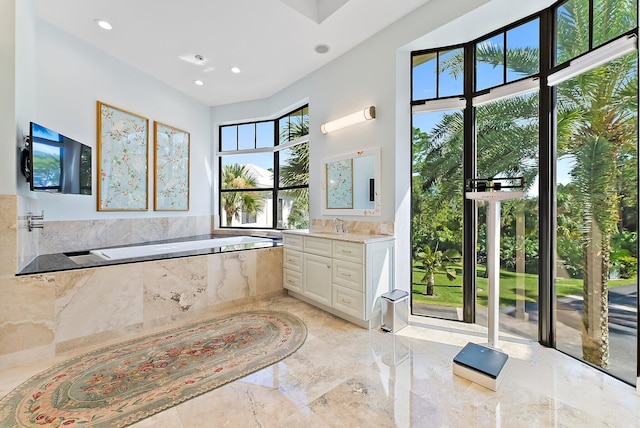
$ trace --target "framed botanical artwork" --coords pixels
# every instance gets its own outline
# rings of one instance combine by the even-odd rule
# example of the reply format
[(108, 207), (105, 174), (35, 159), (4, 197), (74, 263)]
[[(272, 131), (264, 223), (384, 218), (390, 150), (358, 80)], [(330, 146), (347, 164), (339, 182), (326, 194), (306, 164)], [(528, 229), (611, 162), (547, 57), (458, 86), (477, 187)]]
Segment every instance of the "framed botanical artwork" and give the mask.
[(327, 209), (353, 209), (353, 163), (352, 159), (345, 159), (326, 163), (327, 202)]
[(97, 190), (97, 211), (147, 211), (148, 204), (148, 119), (138, 115), (98, 101), (97, 106), (98, 183)]
[(189, 211), (190, 141), (190, 133), (156, 121), (154, 125), (154, 211)]

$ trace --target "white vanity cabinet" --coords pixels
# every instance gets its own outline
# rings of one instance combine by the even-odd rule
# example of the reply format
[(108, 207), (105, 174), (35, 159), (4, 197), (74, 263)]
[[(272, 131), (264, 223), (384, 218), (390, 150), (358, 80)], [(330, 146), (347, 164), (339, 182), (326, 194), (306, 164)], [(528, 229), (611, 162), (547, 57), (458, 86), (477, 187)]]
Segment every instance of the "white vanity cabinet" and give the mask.
[(320, 237), (312, 233), (308, 234), (284, 232), (283, 273), (284, 286), (291, 295), (366, 328), (371, 328), (380, 324), (380, 295), (392, 289), (394, 270), (393, 264), (394, 240), (391, 236), (386, 237), (352, 236)]

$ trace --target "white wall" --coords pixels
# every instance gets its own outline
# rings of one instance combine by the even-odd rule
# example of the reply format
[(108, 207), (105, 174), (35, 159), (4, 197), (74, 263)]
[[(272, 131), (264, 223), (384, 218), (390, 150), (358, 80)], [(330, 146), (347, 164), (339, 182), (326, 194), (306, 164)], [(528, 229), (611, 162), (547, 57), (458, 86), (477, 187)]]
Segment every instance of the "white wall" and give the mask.
[[(16, 97), (15, 101), (16, 141), (15, 147), (24, 145), (23, 136), (29, 133), (29, 121), (35, 114), (36, 98), (36, 21), (33, 0), (16, 1), (16, 20), (18, 24), (16, 28), (16, 64), (15, 89)], [(16, 168), (15, 174), (17, 179), (16, 186), (17, 195), (30, 196), (26, 179), (22, 173), (19, 163), (16, 160), (14, 164)]]
[[(38, 192), (31, 192), (38, 200), (39, 209), (45, 209), (46, 221), (61, 220), (120, 218), (159, 216), (211, 215), (211, 178), (210, 173), (211, 145), (209, 107), (146, 75), (42, 20), (36, 19), (36, 63), (35, 114), (22, 118), (18, 126), (28, 129), (28, 121), (33, 121), (93, 147), (93, 195), (55, 195)], [(96, 106), (97, 100), (140, 115), (149, 118), (149, 211), (139, 212), (98, 212), (96, 208), (97, 189), (96, 179), (97, 175)], [(190, 212), (153, 212), (153, 122), (156, 120), (190, 132), (191, 144), (191, 161)]]

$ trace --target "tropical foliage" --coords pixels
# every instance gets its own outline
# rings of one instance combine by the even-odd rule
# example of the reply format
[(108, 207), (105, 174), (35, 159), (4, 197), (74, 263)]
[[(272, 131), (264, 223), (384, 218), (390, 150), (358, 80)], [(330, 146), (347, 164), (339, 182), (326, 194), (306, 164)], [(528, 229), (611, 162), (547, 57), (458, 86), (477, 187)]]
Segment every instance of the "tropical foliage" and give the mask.
[(222, 203), (226, 218), (226, 225), (231, 226), (233, 220), (240, 220), (240, 213), (245, 212), (251, 215), (257, 214), (263, 212), (263, 199), (260, 192), (248, 190), (256, 187), (256, 177), (248, 170), (246, 165), (235, 164), (224, 165), (222, 177), (222, 189), (236, 189), (240, 191), (222, 192)]
[(461, 256), (457, 251), (450, 249), (445, 252), (439, 251), (437, 245), (434, 251), (427, 245), (423, 250), (416, 253), (415, 258), (416, 262), (421, 266), (424, 271), (424, 275), (421, 281), (426, 282), (426, 295), (434, 295), (435, 275), (436, 272), (443, 270), (449, 280), (452, 281), (457, 278), (457, 272), (455, 267), (455, 263), (460, 261)]
[[(309, 176), (309, 142), (295, 145), (286, 151), (287, 156), (280, 169), (280, 188), (292, 188), (286, 192), (293, 200), (288, 218), (287, 223), (282, 225), (284, 228), (297, 229), (305, 229), (309, 227), (309, 194), (308, 190)], [(280, 139), (281, 144), (308, 134), (308, 116), (297, 116), (297, 120), (288, 121), (285, 127), (281, 130)], [(281, 152), (281, 157), (285, 154)]]

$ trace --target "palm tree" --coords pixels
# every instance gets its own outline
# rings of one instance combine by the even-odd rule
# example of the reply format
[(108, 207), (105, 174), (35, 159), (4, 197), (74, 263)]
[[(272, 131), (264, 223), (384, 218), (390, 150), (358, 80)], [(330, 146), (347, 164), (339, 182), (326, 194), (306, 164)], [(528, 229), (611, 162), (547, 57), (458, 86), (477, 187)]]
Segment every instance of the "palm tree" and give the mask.
[(439, 250), (437, 243), (434, 251), (429, 246), (425, 246), (423, 250), (418, 252), (415, 257), (422, 267), (425, 273), (421, 281), (426, 281), (426, 286), (425, 295), (434, 296), (435, 280), (435, 273), (443, 269), (449, 281), (455, 280), (457, 276), (456, 268), (452, 265), (459, 261), (461, 257), (460, 253), (455, 250), (451, 249), (444, 252)]
[(223, 192), (222, 197), (222, 202), (226, 217), (226, 225), (230, 227), (233, 219), (239, 220), (241, 212), (246, 212), (250, 214), (257, 214), (263, 212), (263, 199), (259, 192), (245, 190), (255, 188), (257, 183), (255, 178), (245, 165), (235, 163), (224, 166), (223, 170), (222, 185), (222, 189), (237, 189), (242, 191)]
[[(581, 210), (579, 214), (583, 260), (583, 289), (584, 307), (582, 321), (582, 347), (584, 360), (604, 368), (609, 367), (608, 288), (612, 236), (618, 231), (619, 194), (621, 171), (637, 167), (637, 54), (623, 57), (558, 85), (558, 102), (564, 111), (570, 113), (571, 133), (558, 140), (558, 155), (569, 155), (573, 160), (571, 175), (575, 184), (575, 198)], [(560, 16), (558, 28), (558, 56), (561, 60), (575, 57), (584, 51), (584, 39), (588, 40), (589, 26), (581, 17), (588, 16), (585, 2), (568, 2)], [(595, 20), (606, 24), (595, 26), (593, 36), (596, 43), (610, 40), (636, 25), (630, 25), (631, 16), (635, 17), (635, 0), (609, 0), (595, 5)]]
[[(290, 155), (280, 169), (280, 187), (308, 186), (309, 180), (309, 148), (308, 143), (301, 143), (290, 148)], [(309, 224), (309, 196), (308, 187), (291, 189), (289, 192), (293, 197), (293, 201), (287, 221), (287, 227), (295, 229), (301, 229), (308, 228)], [(280, 142), (284, 143), (308, 134), (308, 116), (301, 115), (299, 120), (290, 120), (282, 130), (280, 136)]]

